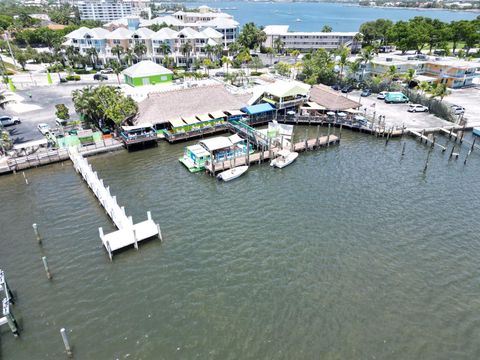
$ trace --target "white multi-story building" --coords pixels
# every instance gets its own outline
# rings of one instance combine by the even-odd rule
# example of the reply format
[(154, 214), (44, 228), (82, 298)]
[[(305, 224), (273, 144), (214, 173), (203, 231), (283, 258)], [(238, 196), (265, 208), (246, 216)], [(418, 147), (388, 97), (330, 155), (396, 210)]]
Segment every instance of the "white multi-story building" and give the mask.
[(106, 63), (110, 60), (119, 56), (116, 52), (117, 47), (121, 47), (123, 52), (135, 48), (135, 45), (140, 43), (145, 45), (146, 53), (138, 59), (149, 59), (158, 63), (162, 63), (166, 55), (180, 66), (186, 66), (196, 60), (200, 60), (213, 56), (213, 49), (218, 46), (223, 47), (223, 34), (212, 28), (206, 28), (200, 31), (186, 27), (179, 31), (168, 28), (163, 28), (159, 31), (155, 32), (147, 28), (129, 29), (121, 26), (112, 32), (102, 28), (98, 28), (90, 29), (83, 27), (70, 33), (66, 36), (68, 40), (63, 45), (76, 47), (80, 54), (85, 55), (89, 53), (88, 49), (95, 48), (99, 59), (102, 63)]
[(79, 9), (80, 17), (83, 20), (95, 20), (103, 22), (107, 22), (128, 16), (134, 15), (138, 15), (143, 11), (149, 12), (149, 8), (150, 0), (77, 0), (72, 3)]
[(361, 42), (355, 40), (358, 32), (289, 32), (289, 25), (270, 25), (265, 27), (264, 31), (267, 36), (267, 38), (263, 45), (266, 47), (275, 47), (278, 38), (280, 40), (284, 49), (304, 51), (302, 52), (319, 49), (334, 50), (343, 44), (352, 49), (352, 52), (356, 52), (361, 49)]

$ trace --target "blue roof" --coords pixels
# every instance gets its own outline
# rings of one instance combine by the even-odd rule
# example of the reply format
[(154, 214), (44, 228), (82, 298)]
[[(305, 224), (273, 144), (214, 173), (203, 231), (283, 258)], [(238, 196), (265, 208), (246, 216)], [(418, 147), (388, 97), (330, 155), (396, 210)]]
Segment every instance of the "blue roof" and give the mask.
[(263, 103), (255, 105), (254, 105), (241, 108), (241, 112), (242, 111), (250, 115), (253, 115), (266, 112), (272, 111), (275, 109), (271, 104), (267, 103)]

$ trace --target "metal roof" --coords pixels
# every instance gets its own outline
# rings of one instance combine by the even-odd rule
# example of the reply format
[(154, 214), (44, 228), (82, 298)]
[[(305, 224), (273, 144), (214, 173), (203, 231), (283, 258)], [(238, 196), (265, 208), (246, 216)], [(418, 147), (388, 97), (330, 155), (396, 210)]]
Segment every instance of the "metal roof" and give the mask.
[(253, 115), (266, 112), (272, 111), (275, 109), (274, 108), (271, 104), (267, 103), (263, 103), (255, 105), (254, 105), (241, 108), (242, 111), (250, 115)]

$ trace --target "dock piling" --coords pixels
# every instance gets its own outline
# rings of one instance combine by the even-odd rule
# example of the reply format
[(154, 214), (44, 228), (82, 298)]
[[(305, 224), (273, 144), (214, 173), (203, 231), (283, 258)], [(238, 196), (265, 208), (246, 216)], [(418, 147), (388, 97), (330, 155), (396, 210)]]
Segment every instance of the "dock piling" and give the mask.
[(427, 156), (425, 164), (423, 171), (425, 173), (427, 169), (428, 165), (431, 152), (431, 150), (429, 150)]
[(40, 244), (42, 240), (41, 239), (38, 229), (38, 227), (36, 223), (32, 224), (33, 229), (38, 243)]
[(2, 309), (3, 315), (4, 317), (0, 319), (0, 325), (7, 324), (15, 337), (18, 337), (19, 335), (18, 327), (17, 322), (10, 308), (10, 304), (7, 298), (4, 298), (2, 302)]
[(49, 269), (46, 256), (43, 256), (42, 259), (43, 265), (48, 279), (51, 280), (52, 278), (52, 276), (49, 270)]
[(70, 345), (68, 339), (65, 328), (61, 328), (60, 331), (63, 342), (65, 349), (66, 353), (68, 357), (72, 357), (73, 355), (73, 353)]
[(158, 236), (161, 241), (163, 241), (161, 230), (160, 226), (158, 223), (156, 224), (158, 232)]
[(316, 138), (315, 147), (318, 148), (319, 144), (320, 127), (319, 124), (318, 126), (317, 124), (317, 129)]
[(406, 144), (405, 140), (403, 143), (401, 156), (404, 156), (405, 152)]

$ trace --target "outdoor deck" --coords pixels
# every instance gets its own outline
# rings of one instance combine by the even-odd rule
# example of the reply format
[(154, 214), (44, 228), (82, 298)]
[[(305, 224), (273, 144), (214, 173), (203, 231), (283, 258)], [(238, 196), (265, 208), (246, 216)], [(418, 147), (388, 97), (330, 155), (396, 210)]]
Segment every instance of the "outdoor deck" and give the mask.
[[(214, 174), (237, 166), (246, 165), (251, 165), (256, 163), (260, 164), (262, 162), (275, 158), (277, 153), (282, 149), (278, 147), (276, 147), (269, 150), (257, 152), (246, 156), (242, 156), (231, 160), (215, 163), (207, 163), (205, 166), (207, 173)], [(335, 135), (329, 135), (316, 138), (310, 139), (292, 144), (291, 151), (302, 152), (302, 151), (318, 149), (324, 147), (340, 143), (340, 138)]]
[(151, 217), (151, 213), (147, 212), (147, 220), (136, 224), (134, 224), (131, 216), (127, 217), (124, 206), (120, 207), (117, 202), (116, 196), (111, 196), (109, 186), (105, 187), (102, 179), (99, 179), (97, 173), (93, 171), (92, 166), (73, 147), (69, 151), (69, 155), (76, 171), (81, 174), (83, 178), (86, 182), (116, 226), (118, 230), (105, 235), (102, 228), (98, 228), (101, 240), (109, 255), (112, 260), (113, 252), (122, 248), (133, 245), (137, 249), (140, 241), (157, 236), (161, 239), (161, 234), (159, 225), (154, 222)]

